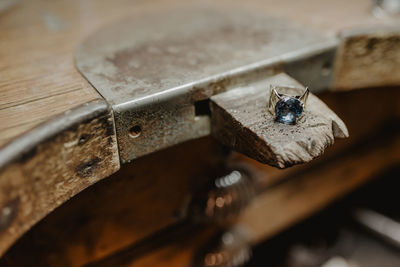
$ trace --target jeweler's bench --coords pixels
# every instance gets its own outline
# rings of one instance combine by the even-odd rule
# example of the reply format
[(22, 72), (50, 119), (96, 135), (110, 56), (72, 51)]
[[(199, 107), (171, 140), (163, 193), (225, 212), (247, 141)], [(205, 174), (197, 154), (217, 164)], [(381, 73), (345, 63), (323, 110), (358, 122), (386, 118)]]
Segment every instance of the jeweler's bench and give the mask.
[[(218, 2), (193, 3), (185, 1), (148, 2), (114, 1), (48, 1), (12, 1), (0, 13), (0, 92), (1, 96), (0, 119), (0, 251), (3, 265), (24, 266), (36, 261), (49, 266), (66, 266), (87, 264), (116, 266), (124, 263), (154, 266), (157, 262), (172, 266), (202, 264), (211, 253), (227, 255), (222, 261), (246, 261), (250, 247), (308, 216), (361, 185), (386, 168), (399, 163), (398, 119), (400, 114), (400, 97), (396, 87), (400, 84), (400, 52), (399, 19), (395, 16), (373, 16), (374, 6), (368, 1), (253, 1), (244, 3)], [(282, 125), (273, 121), (267, 110), (269, 88), (271, 84), (280, 85), (309, 86), (312, 92), (305, 113), (306, 120), (295, 125)], [(235, 242), (223, 243), (217, 238), (220, 231), (228, 231)], [(349, 132), (351, 137), (339, 141), (320, 157), (336, 138), (346, 138)], [(310, 163), (281, 170), (263, 164), (284, 168), (306, 162)]]

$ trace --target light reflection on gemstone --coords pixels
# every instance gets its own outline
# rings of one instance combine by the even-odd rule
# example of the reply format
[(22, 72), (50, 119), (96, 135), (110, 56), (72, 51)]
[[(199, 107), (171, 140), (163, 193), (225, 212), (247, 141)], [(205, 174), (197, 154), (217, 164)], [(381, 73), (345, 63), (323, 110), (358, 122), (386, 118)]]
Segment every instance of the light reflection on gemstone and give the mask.
[(296, 123), (296, 119), (300, 117), (303, 111), (303, 105), (300, 100), (297, 99), (293, 97), (283, 96), (277, 103), (275, 107), (276, 121), (282, 123), (292, 125)]

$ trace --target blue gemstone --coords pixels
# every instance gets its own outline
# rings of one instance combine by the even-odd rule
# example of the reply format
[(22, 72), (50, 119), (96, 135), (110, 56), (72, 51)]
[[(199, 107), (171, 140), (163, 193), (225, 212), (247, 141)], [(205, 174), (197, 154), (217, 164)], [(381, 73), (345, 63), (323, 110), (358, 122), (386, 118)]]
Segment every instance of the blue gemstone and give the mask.
[(298, 99), (291, 97), (283, 96), (277, 103), (275, 107), (276, 121), (282, 123), (291, 125), (296, 123), (296, 119), (300, 117), (303, 111), (303, 107), (302, 103)]

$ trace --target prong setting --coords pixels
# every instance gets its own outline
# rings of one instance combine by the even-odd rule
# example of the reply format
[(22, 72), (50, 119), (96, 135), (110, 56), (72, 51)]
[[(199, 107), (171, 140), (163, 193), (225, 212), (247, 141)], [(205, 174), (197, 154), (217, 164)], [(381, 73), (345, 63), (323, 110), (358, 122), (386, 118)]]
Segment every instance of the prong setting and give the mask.
[[(294, 125), (298, 119), (304, 115), (304, 111), (309, 93), (308, 86), (302, 95), (292, 95), (294, 96), (279, 93), (279, 87), (270, 85), (270, 97), (268, 105), (268, 109), (275, 117), (275, 121), (285, 124), (290, 125)], [(296, 87), (292, 89), (297, 89)]]

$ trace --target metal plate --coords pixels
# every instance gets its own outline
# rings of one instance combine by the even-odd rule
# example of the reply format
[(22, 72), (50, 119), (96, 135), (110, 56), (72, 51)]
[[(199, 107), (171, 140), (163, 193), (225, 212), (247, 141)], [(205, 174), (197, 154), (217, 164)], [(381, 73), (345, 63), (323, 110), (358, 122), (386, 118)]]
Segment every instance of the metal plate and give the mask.
[[(113, 107), (115, 114), (117, 132), (122, 163), (177, 143), (209, 133), (208, 118), (195, 118), (194, 102), (205, 99), (216, 93), (227, 90), (231, 87), (246, 80), (252, 80), (271, 75), (282, 69), (286, 63), (300, 60), (310, 55), (325, 52), (336, 46), (337, 40), (323, 36), (308, 29), (283, 20), (266, 16), (257, 12), (243, 12), (236, 10), (223, 10), (187, 8), (180, 10), (161, 10), (133, 18), (128, 18), (102, 29), (88, 38), (79, 48), (76, 57), (77, 66), (82, 73)], [(133, 138), (129, 133), (134, 126), (141, 130), (140, 135)]]

